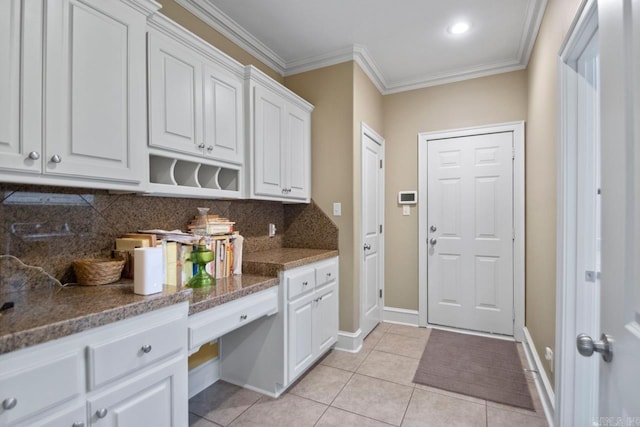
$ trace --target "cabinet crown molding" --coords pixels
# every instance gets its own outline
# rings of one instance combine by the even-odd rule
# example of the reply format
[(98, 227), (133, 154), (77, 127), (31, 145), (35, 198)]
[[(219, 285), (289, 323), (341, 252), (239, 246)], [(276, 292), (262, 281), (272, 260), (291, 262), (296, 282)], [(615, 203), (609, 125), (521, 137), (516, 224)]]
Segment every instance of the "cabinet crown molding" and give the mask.
[(244, 77), (244, 66), (240, 63), (206, 41), (164, 15), (157, 13), (149, 18), (148, 22), (148, 26), (181, 43), (201, 54), (216, 64), (222, 67), (226, 70), (242, 78)]
[(278, 93), (283, 96), (289, 101), (295, 104), (299, 107), (310, 112), (314, 110), (314, 105), (313, 105), (292, 91), (270, 77), (253, 65), (246, 65), (244, 71), (245, 80), (253, 80), (258, 82), (262, 85)]
[(146, 15), (152, 15), (156, 13), (162, 6), (162, 5), (154, 0), (120, 0), (123, 2), (136, 9), (140, 12)]

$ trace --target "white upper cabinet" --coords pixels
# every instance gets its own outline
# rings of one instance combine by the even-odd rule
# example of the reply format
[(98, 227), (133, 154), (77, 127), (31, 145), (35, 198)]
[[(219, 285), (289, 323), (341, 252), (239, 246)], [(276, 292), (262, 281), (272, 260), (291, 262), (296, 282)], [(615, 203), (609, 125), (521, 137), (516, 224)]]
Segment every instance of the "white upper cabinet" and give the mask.
[[(27, 34), (25, 27), (27, 20), (37, 23), (42, 13), (42, 5), (37, 2), (23, 2), (19, 0), (7, 0), (0, 2), (0, 58), (4, 58), (0, 62), (0, 169), (34, 173), (39, 174), (41, 170), (41, 146), (40, 123), (41, 115), (39, 106), (41, 97), (41, 45), (42, 27), (35, 25)], [(24, 116), (24, 126), (21, 125), (21, 116)], [(25, 81), (36, 84), (25, 84)]]
[(310, 202), (310, 171), (311, 167), (310, 146), (310, 114), (314, 107), (287, 89), (275, 82), (252, 66), (248, 66), (246, 72), (248, 99), (247, 117), (250, 149), (249, 162), (248, 193), (251, 198), (273, 200)]
[(44, 2), (25, 0), (19, 1), (9, 0), (0, 4), (0, 55), (10, 60), (0, 63), (0, 149), (3, 155), (0, 164), (0, 177), (5, 181), (120, 189), (138, 189), (146, 179), (146, 158), (144, 152), (146, 133), (146, 20), (160, 5), (151, 0), (114, 1), (86, 0), (63, 0)]
[(196, 54), (170, 38), (152, 29), (149, 34), (149, 113), (150, 127), (149, 145), (166, 149), (199, 155), (203, 154), (202, 125), (202, 67), (201, 60)]
[(47, 3), (45, 87), (45, 173), (109, 179), (136, 183), (144, 180), (145, 170), (141, 167), (146, 133), (145, 51), (146, 16), (120, 2), (61, 0)]
[(214, 48), (165, 18), (154, 17), (149, 35), (149, 93), (150, 146), (219, 161), (242, 164), (244, 152), (243, 115), (243, 70), (241, 65), (226, 57)]

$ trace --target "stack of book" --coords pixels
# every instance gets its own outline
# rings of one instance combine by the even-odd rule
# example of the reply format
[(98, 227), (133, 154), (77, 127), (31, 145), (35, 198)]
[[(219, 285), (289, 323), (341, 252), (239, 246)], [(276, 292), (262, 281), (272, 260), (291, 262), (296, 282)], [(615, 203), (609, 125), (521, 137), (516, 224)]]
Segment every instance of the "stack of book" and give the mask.
[[(182, 232), (178, 230), (169, 231), (163, 230), (144, 230), (139, 233), (126, 234), (116, 240), (116, 254), (128, 261), (125, 268), (124, 277), (134, 278), (133, 263), (133, 252), (135, 248), (144, 247), (163, 246), (165, 284), (171, 286), (185, 286), (197, 271), (197, 267), (192, 262), (190, 256), (198, 239), (192, 234)], [(220, 218), (216, 215), (207, 215), (207, 233), (199, 233), (196, 224), (200, 217), (196, 217), (189, 225), (189, 230), (201, 236), (205, 236), (210, 249), (215, 255), (214, 261), (206, 265), (207, 272), (217, 279), (233, 275), (233, 247), (239, 232), (232, 231), (235, 223), (224, 218)]]
[(203, 217), (199, 216), (195, 216), (194, 218), (188, 226), (189, 232), (200, 235), (212, 235), (229, 234), (233, 233), (235, 223), (226, 218), (221, 218), (217, 215), (206, 215), (206, 227), (203, 223)]

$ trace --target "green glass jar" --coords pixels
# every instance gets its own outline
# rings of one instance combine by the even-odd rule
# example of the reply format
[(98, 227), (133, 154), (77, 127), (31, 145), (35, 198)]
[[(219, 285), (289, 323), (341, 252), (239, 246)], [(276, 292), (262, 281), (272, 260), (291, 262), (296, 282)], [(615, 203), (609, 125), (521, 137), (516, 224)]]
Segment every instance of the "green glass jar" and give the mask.
[(190, 256), (192, 262), (197, 265), (197, 272), (188, 282), (187, 286), (193, 288), (203, 288), (215, 285), (215, 278), (208, 273), (205, 268), (206, 265), (215, 259), (215, 255), (213, 251), (207, 248), (205, 239), (203, 238), (198, 243)]

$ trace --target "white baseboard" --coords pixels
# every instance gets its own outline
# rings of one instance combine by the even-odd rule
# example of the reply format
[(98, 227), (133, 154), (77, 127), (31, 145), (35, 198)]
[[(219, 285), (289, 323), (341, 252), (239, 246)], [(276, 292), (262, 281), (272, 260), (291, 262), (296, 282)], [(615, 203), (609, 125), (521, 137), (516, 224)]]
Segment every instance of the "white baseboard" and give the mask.
[(389, 307), (385, 306), (383, 312), (383, 318), (384, 322), (406, 325), (411, 326), (419, 326), (419, 315), (417, 310), (411, 310), (399, 308)]
[(219, 370), (219, 358), (216, 357), (207, 361), (200, 365), (192, 369), (188, 373), (188, 395), (189, 399), (202, 391), (220, 379)]
[(535, 375), (535, 379), (536, 387), (541, 398), (542, 405), (544, 410), (547, 421), (550, 427), (554, 427), (555, 399), (555, 394), (552, 387), (541, 360), (540, 359), (534, 343), (528, 329), (524, 326), (523, 331), (525, 339), (523, 345), (527, 359), (531, 369), (537, 371), (538, 375)]
[(363, 342), (362, 332), (360, 328), (357, 331), (353, 332), (338, 331), (338, 338), (334, 348), (337, 350), (355, 353), (359, 352), (362, 346)]

